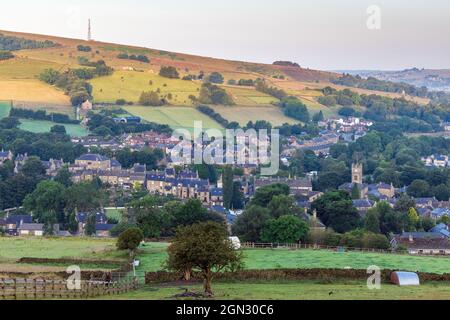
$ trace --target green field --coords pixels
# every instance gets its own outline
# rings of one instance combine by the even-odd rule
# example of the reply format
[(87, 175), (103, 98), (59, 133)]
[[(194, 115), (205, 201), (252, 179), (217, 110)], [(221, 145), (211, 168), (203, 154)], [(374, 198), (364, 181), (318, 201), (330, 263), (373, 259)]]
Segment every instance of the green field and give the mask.
[(294, 124), (299, 123), (299, 121), (289, 117), (285, 116), (279, 107), (273, 106), (260, 106), (256, 107), (234, 106), (210, 106), (212, 108), (230, 122), (234, 121), (238, 122), (241, 126), (245, 126), (250, 121), (256, 122), (258, 120), (265, 120), (270, 122), (274, 126), (279, 126), (285, 123)]
[(179, 105), (191, 105), (192, 103), (188, 97), (191, 95), (198, 96), (200, 88), (199, 84), (192, 81), (185, 81), (178, 79), (170, 79), (162, 77), (154, 73), (148, 72), (124, 71), (116, 71), (113, 75), (106, 77), (101, 77), (91, 80), (94, 89), (93, 94), (96, 102), (114, 103), (118, 99), (123, 99), (134, 102), (138, 102), (142, 91), (156, 91), (159, 89), (161, 97), (171, 93), (172, 95), (172, 100), (168, 100), (170, 104)]
[(9, 101), (0, 101), (0, 119), (10, 116), (9, 115), (11, 107), (11, 102)]
[(201, 121), (203, 125), (203, 129), (223, 129), (221, 125), (209, 117), (192, 107), (149, 107), (129, 106), (124, 109), (131, 114), (138, 116), (147, 121), (162, 124), (166, 124), (175, 129), (180, 128), (185, 128), (193, 131), (195, 121)]
[[(436, 273), (450, 273), (450, 259), (443, 257), (422, 257), (403, 255), (353, 252), (339, 253), (323, 250), (304, 250), (266, 249), (244, 250), (246, 269), (276, 269), (339, 268), (366, 269), (373, 264), (383, 269), (390, 269)], [(142, 253), (140, 256), (141, 264), (141, 271), (159, 271), (166, 258), (166, 252), (167, 244), (158, 244), (148, 244), (142, 248)]]
[(122, 220), (123, 210), (119, 209), (105, 209), (105, 213), (108, 218), (112, 218), (120, 222)]
[(0, 238), (0, 259), (1, 263), (14, 261), (24, 257), (39, 258), (48, 258), (52, 259), (63, 258), (106, 259), (119, 258), (123, 258), (123, 252), (117, 251), (115, 246), (116, 240), (114, 239), (75, 238), (47, 238), (32, 237), (28, 238)]
[(41, 133), (50, 132), (51, 128), (56, 125), (61, 125), (65, 126), (67, 134), (74, 136), (87, 136), (89, 133), (85, 128), (80, 125), (76, 124), (60, 124), (48, 121), (34, 120), (24, 119), (20, 119), (21, 124), (20, 129), (36, 133)]
[[(248, 282), (225, 283), (217, 282), (213, 283), (214, 299), (221, 300), (407, 300), (411, 299), (428, 300), (446, 300), (450, 299), (450, 285), (447, 283), (428, 283), (424, 284), (419, 287), (401, 287), (390, 284), (382, 284), (381, 290), (369, 290), (364, 281), (355, 281), (327, 283), (320, 281), (313, 281), (295, 282), (291, 281), (281, 282), (266, 282), (262, 283)], [(100, 299), (131, 300), (174, 300), (174, 295), (183, 293), (185, 288), (191, 291), (201, 293), (202, 289), (201, 285), (185, 286), (187, 285), (163, 285), (159, 286), (145, 286), (138, 290), (122, 295), (111, 297), (103, 297)]]

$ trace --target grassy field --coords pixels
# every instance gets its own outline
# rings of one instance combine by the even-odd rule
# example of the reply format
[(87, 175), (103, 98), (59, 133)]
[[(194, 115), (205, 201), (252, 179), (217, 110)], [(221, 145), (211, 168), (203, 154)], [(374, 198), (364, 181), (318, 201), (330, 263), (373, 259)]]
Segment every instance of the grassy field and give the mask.
[[(341, 268), (366, 269), (372, 265), (376, 265), (383, 269), (401, 269), (407, 271), (415, 271), (435, 273), (450, 273), (450, 259), (438, 257), (420, 257), (403, 255), (349, 252), (343, 253), (321, 250), (298, 250), (294, 251), (282, 249), (259, 249), (257, 250), (245, 250), (245, 269), (275, 269), (286, 268), (290, 269), (323, 268)], [(142, 247), (142, 253), (140, 256), (141, 264), (141, 271), (156, 271), (160, 270), (166, 258), (166, 252), (167, 244), (153, 243)]]
[(115, 244), (117, 240), (113, 239), (75, 238), (45, 238), (32, 237), (28, 238), (0, 238), (0, 262), (15, 261), (23, 257), (40, 258), (48, 258), (52, 259), (61, 258), (108, 259), (119, 258), (123, 258), (123, 253), (116, 250)]
[(277, 126), (285, 123), (294, 124), (300, 122), (296, 120), (285, 116), (282, 112), (279, 107), (273, 106), (246, 107), (244, 106), (210, 106), (212, 108), (230, 122), (233, 121), (240, 123), (240, 125), (245, 126), (250, 121), (264, 120), (269, 121), (272, 125)]
[(38, 104), (44, 106), (48, 104), (58, 104), (62, 106), (66, 106), (70, 105), (69, 98), (61, 91), (37, 80), (0, 80), (0, 100), (5, 100), (24, 101), (30, 103)]
[(202, 121), (204, 130), (212, 128), (217, 129), (223, 129), (221, 125), (207, 116), (192, 107), (149, 107), (129, 106), (124, 109), (133, 115), (138, 116), (147, 121), (162, 124), (166, 124), (174, 128), (184, 128), (192, 130), (194, 126), (194, 121)]
[(222, 86), (232, 97), (236, 105), (243, 106), (257, 106), (266, 105), (270, 106), (272, 102), (277, 102), (278, 99), (263, 93), (257, 91), (251, 87), (227, 86)]
[(34, 120), (24, 119), (20, 119), (21, 124), (20, 129), (36, 133), (41, 133), (50, 132), (51, 128), (56, 125), (64, 125), (66, 129), (67, 134), (74, 136), (87, 136), (88, 132), (85, 128), (80, 125), (76, 124), (60, 124), (48, 121)]
[[(329, 284), (318, 281), (290, 282), (278, 282), (272, 282), (256, 283), (252, 282), (238, 283), (213, 283), (214, 299), (221, 300), (407, 300), (411, 299), (428, 300), (446, 300), (450, 299), (450, 285), (447, 283), (429, 283), (416, 287), (400, 287), (389, 284), (382, 284), (381, 290), (369, 290), (363, 281), (355, 281), (331, 283)], [(138, 300), (174, 300), (174, 295), (183, 293), (185, 288), (195, 292), (202, 292), (202, 285), (189, 286), (171, 285), (163, 285), (161, 286), (146, 286), (138, 290), (122, 295), (111, 297), (104, 297), (101, 299)]]
[(0, 119), (4, 118), (9, 116), (9, 114), (11, 107), (11, 102), (9, 101), (0, 101)]
[(94, 88), (93, 94), (96, 102), (114, 103), (118, 99), (123, 99), (134, 102), (138, 102), (142, 91), (157, 91), (159, 88), (161, 97), (171, 93), (173, 97), (168, 103), (178, 105), (191, 105), (192, 103), (188, 97), (191, 95), (198, 96), (200, 88), (200, 84), (192, 81), (185, 81), (178, 79), (170, 79), (162, 77), (154, 73), (148, 72), (122, 71), (116, 71), (113, 75), (106, 77), (95, 78), (91, 82)]
[(10, 60), (0, 61), (0, 80), (23, 80), (38, 79), (39, 74), (45, 70), (52, 68), (58, 70), (63, 66), (53, 62), (36, 60), (27, 58), (16, 58)]
[(105, 213), (108, 218), (112, 218), (115, 219), (120, 222), (122, 219), (123, 210), (119, 209), (105, 209)]

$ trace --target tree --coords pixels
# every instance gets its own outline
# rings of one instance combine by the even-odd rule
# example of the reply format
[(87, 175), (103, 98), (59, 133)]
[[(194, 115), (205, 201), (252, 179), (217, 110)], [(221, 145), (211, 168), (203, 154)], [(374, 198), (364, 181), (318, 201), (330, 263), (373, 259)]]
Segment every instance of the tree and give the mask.
[(232, 226), (232, 231), (234, 235), (239, 236), (241, 240), (251, 242), (260, 242), (261, 233), (267, 221), (271, 218), (269, 210), (265, 208), (258, 206), (253, 205), (248, 207), (247, 207), (243, 214), (239, 215), (236, 221)]
[(204, 282), (204, 291), (206, 295), (213, 296), (212, 283), (215, 274), (227, 269), (234, 270), (242, 266), (242, 256), (239, 252), (235, 250), (233, 244), (228, 239), (227, 231), (224, 225), (211, 222), (206, 222), (178, 229), (175, 237), (168, 249), (168, 253), (167, 266), (173, 270), (183, 272), (191, 268), (200, 271)]
[(442, 201), (448, 201), (450, 197), (450, 187), (445, 184), (439, 184), (441, 185), (437, 185), (434, 189), (433, 187), (433, 192), (437, 200)]
[(409, 223), (410, 225), (412, 230), (410, 231), (414, 231), (417, 227), (420, 221), (420, 218), (415, 208), (410, 208), (408, 211), (408, 217)]
[(172, 79), (179, 79), (179, 74), (176, 68), (171, 66), (162, 66), (159, 73), (160, 76)]
[(324, 121), (324, 116), (322, 111), (321, 111), (318, 113), (314, 114), (312, 119), (315, 123), (316, 122)]
[(352, 200), (349, 194), (344, 191), (334, 191), (326, 193), (312, 204), (312, 210), (317, 210), (318, 216), (323, 223), (337, 232), (342, 233), (356, 229), (360, 224), (360, 217), (357, 211), (353, 206)]
[(137, 249), (142, 241), (143, 241), (144, 237), (142, 230), (138, 228), (130, 228), (121, 233), (119, 237), (116, 245), (119, 250), (129, 250), (131, 256), (133, 257), (136, 249)]
[(233, 188), (234, 184), (233, 180), (234, 176), (233, 170), (231, 166), (226, 166), (223, 171), (222, 179), (223, 181), (223, 193), (224, 207), (227, 209), (231, 209), (231, 205), (233, 198)]
[(21, 169), (21, 173), (25, 175), (26, 176), (32, 177), (36, 177), (45, 176), (46, 172), (46, 170), (41, 161), (38, 157), (29, 157), (24, 164)]
[(160, 106), (164, 105), (164, 100), (160, 98), (159, 94), (157, 92), (151, 91), (149, 92), (142, 92), (140, 97), (139, 99), (139, 103), (145, 106)]
[(149, 238), (156, 238), (161, 236), (161, 231), (167, 219), (170, 219), (160, 207), (161, 204), (156, 196), (151, 196), (151, 195), (132, 201), (127, 208), (128, 221), (136, 224), (142, 230), (144, 237)]
[(98, 209), (101, 205), (101, 191), (95, 188), (92, 183), (88, 182), (83, 182), (72, 185), (68, 188), (65, 194), (66, 202), (66, 210), (69, 212), (73, 212), (77, 210), (80, 212), (89, 212)]
[(376, 233), (380, 233), (380, 221), (378, 212), (376, 209), (372, 208), (373, 209), (369, 209), (366, 215), (365, 220), (365, 229), (370, 232)]
[(290, 215), (286, 215), (278, 218), (269, 220), (263, 229), (261, 237), (262, 241), (270, 243), (296, 243), (300, 240), (305, 240), (310, 228), (308, 226), (303, 220), (301, 220), (297, 217)]
[(61, 125), (56, 125), (52, 127), (50, 131), (52, 133), (58, 134), (62, 134), (64, 135), (66, 134), (66, 130), (65, 126)]
[(216, 85), (206, 82), (208, 83), (203, 83), (200, 92), (198, 100), (200, 103), (218, 105), (233, 105), (234, 103), (232, 97), (222, 88)]
[(54, 179), (55, 182), (57, 182), (66, 187), (70, 187), (73, 183), (71, 178), (72, 176), (67, 166), (64, 166), (64, 167), (60, 169)]
[(52, 211), (50, 211), (43, 214), (42, 215), (42, 221), (44, 224), (44, 235), (49, 236), (53, 236), (55, 231), (54, 229), (54, 225), (58, 222), (56, 212)]
[(44, 224), (50, 212), (56, 216), (56, 222), (61, 223), (65, 222), (64, 212), (65, 204), (65, 187), (59, 183), (54, 181), (45, 180), (39, 183), (34, 191), (25, 198), (24, 202), (24, 206), (27, 211), (32, 213), (37, 221), (38, 221)]
[(233, 210), (239, 210), (244, 208), (244, 195), (242, 191), (241, 190), (242, 185), (241, 184), (239, 181), (237, 181), (233, 183), (233, 194), (232, 198), (231, 207)]
[(431, 194), (430, 190), (432, 190), (430, 186), (426, 181), (422, 180), (414, 180), (411, 184), (407, 189), (407, 191), (408, 195), (417, 198), (425, 197), (429, 197)]
[(278, 218), (282, 216), (291, 215), (296, 215), (300, 213), (300, 209), (295, 203), (295, 199), (292, 197), (284, 194), (279, 195), (274, 195), (268, 206), (267, 206), (273, 218)]
[(85, 235), (87, 236), (91, 236), (95, 235), (96, 231), (96, 214), (94, 213), (90, 213), (87, 218), (87, 220), (85, 226)]
[(359, 189), (358, 184), (354, 183), (351, 191), (351, 195), (352, 199), (356, 200), (361, 198), (361, 193)]
[(208, 81), (212, 83), (221, 84), (225, 83), (224, 82), (224, 78), (223, 75), (217, 72), (212, 72), (208, 77)]
[(254, 196), (251, 201), (251, 205), (255, 205), (263, 207), (267, 207), (270, 202), (271, 200), (272, 202), (273, 197), (279, 195), (289, 195), (290, 191), (289, 186), (288, 186), (284, 184), (271, 184), (273, 185), (264, 186), (257, 189)]
[(407, 195), (403, 194), (403, 196), (402, 194), (396, 203), (395, 202), (394, 210), (401, 213), (406, 213), (411, 208), (415, 208), (416, 206), (414, 199), (413, 199)]

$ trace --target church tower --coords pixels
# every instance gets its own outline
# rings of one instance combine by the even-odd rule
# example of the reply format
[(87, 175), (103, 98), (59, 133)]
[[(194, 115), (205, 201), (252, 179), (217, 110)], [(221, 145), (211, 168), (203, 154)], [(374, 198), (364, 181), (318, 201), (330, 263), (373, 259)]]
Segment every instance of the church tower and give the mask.
[(363, 167), (362, 163), (356, 162), (352, 164), (352, 183), (357, 184), (362, 184), (363, 182)]

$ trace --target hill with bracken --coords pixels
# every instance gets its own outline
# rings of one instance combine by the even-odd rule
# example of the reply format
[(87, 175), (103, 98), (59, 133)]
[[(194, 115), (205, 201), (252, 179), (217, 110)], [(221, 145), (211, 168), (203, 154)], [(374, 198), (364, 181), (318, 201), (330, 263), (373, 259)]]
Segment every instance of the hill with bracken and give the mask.
[[(72, 104), (66, 89), (45, 82), (39, 77), (43, 72), (50, 69), (62, 73), (69, 70), (95, 70), (95, 62), (102, 60), (108, 68), (112, 68), (113, 72), (85, 79), (92, 87), (92, 97), (95, 103), (103, 105), (121, 102), (131, 106), (125, 108), (139, 108), (142, 92), (155, 92), (162, 98), (164, 107), (155, 108), (149, 118), (168, 117), (167, 109), (161, 109), (171, 107), (191, 108), (197, 103), (202, 90), (203, 80), (213, 74), (220, 73), (219, 80), (215, 84), (230, 96), (232, 103), (228, 108), (221, 105), (215, 106), (229, 121), (243, 122), (259, 120), (267, 120), (276, 125), (284, 123), (292, 123), (297, 121), (285, 116), (276, 105), (280, 98), (270, 92), (256, 89), (255, 82), (263, 80), (268, 88), (281, 90), (287, 95), (296, 96), (313, 112), (321, 111), (326, 115), (335, 115), (338, 109), (320, 104), (317, 99), (322, 96), (321, 88), (330, 86), (340, 89), (344, 88), (331, 84), (332, 80), (340, 76), (338, 73), (314, 70), (302, 67), (295, 63), (278, 62), (273, 65), (240, 61), (233, 61), (117, 44), (6, 31), (0, 31), (0, 40), (14, 40), (18, 47), (5, 46), (8, 41), (0, 41), (0, 51), (5, 53), (5, 60), (0, 54), (0, 100), (12, 100), (15, 106), (52, 111), (73, 115)], [(176, 69), (177, 77), (160, 76), (160, 70), (167, 67)], [(359, 89), (359, 93), (374, 93), (396, 97), (401, 95), (383, 93)]]

